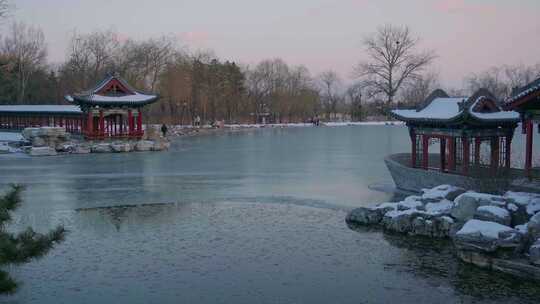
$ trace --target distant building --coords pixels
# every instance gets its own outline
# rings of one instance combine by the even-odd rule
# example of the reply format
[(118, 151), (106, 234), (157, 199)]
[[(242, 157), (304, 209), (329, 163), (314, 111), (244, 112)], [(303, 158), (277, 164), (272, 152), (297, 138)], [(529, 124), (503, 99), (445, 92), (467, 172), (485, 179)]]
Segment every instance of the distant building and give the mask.
[(0, 106), (0, 129), (20, 130), (29, 127), (41, 127), (48, 126), (63, 127), (70, 133), (84, 135), (86, 139), (130, 138), (141, 138), (143, 134), (141, 108), (158, 100), (159, 96), (155, 94), (146, 93), (135, 89), (120, 77), (114, 75), (106, 78), (93, 88), (86, 91), (66, 96), (65, 99), (73, 105), (6, 105)]

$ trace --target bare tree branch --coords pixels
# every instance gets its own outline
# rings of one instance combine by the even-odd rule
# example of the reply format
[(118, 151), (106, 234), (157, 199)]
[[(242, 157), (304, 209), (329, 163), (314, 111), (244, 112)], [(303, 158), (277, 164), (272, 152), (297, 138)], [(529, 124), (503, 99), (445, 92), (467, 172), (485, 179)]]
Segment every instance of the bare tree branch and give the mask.
[(400, 89), (406, 81), (412, 78), (419, 78), (422, 71), (431, 64), (436, 57), (433, 51), (416, 52), (419, 41), (419, 38), (413, 36), (408, 27), (399, 27), (388, 25), (378, 28), (377, 32), (365, 38), (363, 42), (369, 59), (367, 62), (363, 62), (357, 65), (355, 69), (355, 74), (361, 81), (364, 87), (369, 89), (372, 94), (379, 93), (385, 96), (387, 109), (390, 108), (394, 98)]

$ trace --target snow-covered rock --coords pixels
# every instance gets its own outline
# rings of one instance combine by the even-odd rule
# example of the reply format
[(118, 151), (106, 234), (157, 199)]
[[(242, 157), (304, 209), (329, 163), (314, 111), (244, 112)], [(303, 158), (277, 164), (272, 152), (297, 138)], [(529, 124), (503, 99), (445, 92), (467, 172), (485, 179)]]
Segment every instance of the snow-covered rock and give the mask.
[(122, 152), (130, 152), (132, 149), (132, 147), (130, 143), (128, 142), (115, 142), (117, 143), (112, 143), (110, 146), (112, 151), (115, 152), (119, 153)]
[(379, 224), (383, 218), (384, 214), (397, 208), (397, 203), (384, 203), (374, 207), (363, 207), (357, 208), (348, 213), (346, 220), (347, 222), (354, 223), (362, 225), (368, 225)]
[(417, 216), (412, 222), (411, 233), (415, 235), (434, 237), (440, 238), (441, 237), (449, 237), (453, 225), (455, 220), (447, 216), (437, 217), (430, 218), (432, 217), (425, 218), (422, 216)]
[(85, 144), (77, 144), (79, 145), (75, 145), (73, 150), (72, 153), (75, 154), (87, 154), (91, 153), (91, 148), (89, 145)]
[(540, 238), (533, 243), (529, 249), (529, 259), (531, 263), (536, 265), (540, 266)]
[(534, 193), (519, 192), (507, 191), (504, 196), (506, 198), (511, 202), (515, 204), (519, 207), (525, 208), (526, 212), (531, 216), (539, 212), (540, 212), (540, 194)]
[(410, 196), (406, 198), (405, 199), (405, 200), (398, 203), (397, 206), (397, 210), (403, 211), (404, 210), (415, 209), (420, 210), (418, 209), (423, 209), (424, 206), (421, 200), (421, 197), (417, 196)]
[(511, 216), (509, 211), (505, 209), (500, 207), (487, 205), (488, 206), (482, 206), (478, 207), (474, 215), (474, 218), (480, 220), (494, 222), (507, 226), (511, 226)]
[(540, 238), (540, 213), (537, 213), (537, 214), (533, 216), (527, 224), (527, 229), (529, 237), (534, 240)]
[(153, 141), (145, 140), (139, 140), (135, 145), (135, 150), (138, 151), (151, 151), (154, 145), (154, 143)]
[(510, 227), (497, 223), (473, 219), (466, 222), (464, 226), (454, 235), (454, 243), (459, 250), (468, 250), (486, 252), (494, 252), (500, 248), (519, 248), (522, 244), (523, 239), (521, 233)]
[(164, 139), (158, 139), (156, 140), (155, 140), (151, 149), (153, 151), (161, 151), (168, 150), (170, 146), (170, 142)]
[(94, 153), (108, 153), (112, 152), (112, 149), (110, 144), (106, 143), (96, 143), (98, 144), (93, 144), (91, 147), (91, 152)]
[(451, 201), (461, 194), (465, 192), (465, 189), (449, 185), (442, 185), (429, 189), (422, 189), (422, 199), (426, 202), (436, 202), (441, 200), (446, 199)]
[(487, 205), (504, 207), (506, 204), (504, 197), (500, 196), (482, 193), (472, 192), (467, 192), (460, 195), (455, 199), (451, 212), (452, 217), (458, 220), (463, 222), (472, 219), (474, 216), (478, 207)]
[(0, 154), (6, 154), (11, 152), (11, 151), (10, 147), (6, 144), (0, 143)]
[(412, 231), (412, 224), (414, 219), (426, 213), (413, 209), (408, 209), (410, 210), (400, 211), (396, 210), (385, 213), (381, 222), (384, 228), (391, 231), (402, 233), (406, 233)]
[(39, 130), (41, 129), (37, 128), (25, 128), (21, 133), (24, 139), (28, 141), (32, 141), (33, 138), (38, 136), (40, 131)]
[(438, 214), (450, 215), (451, 211), (452, 208), (454, 203), (452, 201), (445, 199), (442, 200), (442, 201), (431, 203), (426, 204), (425, 206), (425, 210), (427, 213), (435, 215)]
[(29, 154), (32, 156), (56, 156), (57, 154), (56, 150), (53, 148), (47, 146), (45, 147), (33, 147), (29, 150)]

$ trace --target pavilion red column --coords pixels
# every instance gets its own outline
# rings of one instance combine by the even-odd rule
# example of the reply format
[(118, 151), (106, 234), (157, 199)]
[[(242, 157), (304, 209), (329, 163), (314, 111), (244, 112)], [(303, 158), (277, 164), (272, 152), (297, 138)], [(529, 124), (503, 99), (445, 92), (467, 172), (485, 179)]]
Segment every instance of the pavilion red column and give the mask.
[(462, 166), (463, 166), (462, 171), (463, 174), (466, 175), (468, 174), (470, 159), (470, 147), (469, 138), (465, 136), (463, 138), (462, 136), (463, 150), (463, 154), (462, 161), (463, 159)]
[(422, 136), (422, 168), (426, 170), (428, 169), (429, 163), (429, 136), (425, 134), (423, 135)]
[(526, 125), (526, 150), (525, 163), (525, 167), (526, 173), (529, 178), (531, 177), (532, 161), (532, 157), (533, 135), (533, 122), (530, 120), (526, 120), (528, 121), (524, 122)]
[(505, 167), (506, 169), (510, 169), (511, 165), (511, 149), (512, 135), (508, 135), (506, 136), (505, 145)]
[(86, 134), (88, 137), (92, 137), (93, 135), (93, 128), (94, 130), (93, 123), (93, 114), (91, 110), (89, 110), (87, 120), (86, 130)]
[(129, 136), (132, 136), (133, 134), (133, 129), (134, 125), (133, 114), (131, 109), (129, 109), (128, 112), (128, 132)]
[(456, 164), (455, 159), (456, 153), (455, 151), (456, 141), (454, 137), (449, 137), (448, 140), (448, 170), (451, 171), (455, 171), (456, 169)]
[(412, 128), (410, 131), (411, 145), (411, 166), (412, 168), (416, 168), (417, 164), (417, 137), (415, 132)]
[(105, 126), (104, 115), (103, 110), (100, 110), (99, 113), (99, 131), (98, 129), (99, 136), (102, 136), (102, 138), (105, 134)]
[(142, 127), (142, 113), (140, 109), (138, 110), (137, 123), (137, 135), (140, 136), (143, 134)]
[(495, 170), (498, 168), (499, 164), (499, 137), (492, 137), (490, 141), (491, 143), (491, 160), (490, 165), (493, 170)]
[(440, 168), (441, 172), (444, 172), (446, 168), (446, 138), (445, 136), (441, 136), (439, 139), (440, 145)]

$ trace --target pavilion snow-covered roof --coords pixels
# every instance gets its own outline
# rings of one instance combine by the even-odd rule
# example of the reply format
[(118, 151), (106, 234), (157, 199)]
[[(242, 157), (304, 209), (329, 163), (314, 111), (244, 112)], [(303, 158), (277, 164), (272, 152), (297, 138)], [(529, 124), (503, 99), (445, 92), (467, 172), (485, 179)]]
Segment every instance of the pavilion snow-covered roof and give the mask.
[[(481, 89), (469, 97), (449, 97), (443, 90), (436, 90), (429, 96), (423, 106), (417, 109), (399, 110), (394, 110), (390, 113), (397, 119), (409, 123), (421, 124), (456, 125), (468, 123), (475, 125), (488, 125), (505, 124), (509, 123), (514, 124), (519, 121), (519, 113), (512, 111), (503, 111), (494, 96), (485, 89)], [(484, 103), (489, 107), (486, 110)]]
[(532, 82), (523, 87), (517, 89), (513, 91), (512, 96), (508, 98), (505, 102), (504, 109), (518, 109), (525, 103), (529, 101), (540, 101), (540, 77)]
[[(69, 102), (86, 106), (92, 106), (96, 105), (101, 106), (143, 106), (154, 102), (159, 99), (159, 95), (148, 93), (135, 89), (119, 76), (116, 75), (112, 75), (107, 77), (92, 88), (83, 92), (65, 96), (65, 99)], [(118, 94), (110, 94), (103, 91), (114, 82), (122, 88), (122, 92)]]
[(0, 113), (26, 114), (81, 114), (82, 112), (79, 106), (75, 105), (0, 105)]

